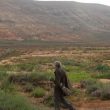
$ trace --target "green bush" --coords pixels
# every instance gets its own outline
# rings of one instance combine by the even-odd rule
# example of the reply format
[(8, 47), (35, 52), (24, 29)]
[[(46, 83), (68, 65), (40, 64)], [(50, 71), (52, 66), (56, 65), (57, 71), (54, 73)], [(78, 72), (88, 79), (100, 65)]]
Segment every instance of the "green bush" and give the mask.
[(39, 87), (35, 88), (32, 92), (32, 96), (37, 97), (43, 97), (45, 94), (45, 90), (43, 88)]
[(5, 91), (0, 91), (0, 110), (39, 110), (33, 107), (31, 107), (33, 106), (29, 104), (26, 99), (20, 96), (16, 95), (12, 95), (8, 93), (3, 92)]
[(95, 70), (102, 73), (107, 72), (110, 70), (110, 67), (108, 65), (98, 64), (95, 68)]

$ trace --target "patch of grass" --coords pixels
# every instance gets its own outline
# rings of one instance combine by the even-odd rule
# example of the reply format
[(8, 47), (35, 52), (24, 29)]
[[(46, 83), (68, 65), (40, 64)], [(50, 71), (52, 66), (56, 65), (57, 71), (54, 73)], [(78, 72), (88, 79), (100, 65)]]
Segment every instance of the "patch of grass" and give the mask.
[(92, 77), (97, 78), (106, 79), (110, 79), (110, 73), (98, 73), (100, 74), (96, 74)]
[(110, 71), (110, 67), (108, 65), (98, 64), (97, 66), (96, 64), (95, 70), (99, 72), (99, 73), (103, 73), (108, 72)]
[(41, 81), (46, 81), (50, 79), (50, 77), (53, 77), (53, 74), (49, 73), (45, 73), (35, 72), (34, 73), (24, 74), (13, 74), (9, 76), (8, 80), (11, 82), (15, 83), (16, 82), (20, 84), (33, 83), (31, 84), (36, 85)]
[(25, 98), (18, 95), (14, 95), (7, 93), (3, 91), (0, 91), (0, 109), (3, 110), (39, 110), (36, 108), (32, 107), (32, 105), (28, 103), (28, 102)]
[(10, 71), (10, 68), (11, 66), (7, 64), (8, 65), (0, 65), (0, 69), (1, 73), (3, 71)]
[(28, 76), (31, 81), (35, 81), (33, 80), (38, 81), (45, 81), (49, 80), (49, 78), (53, 76), (51, 73), (42, 73), (38, 72), (34, 73), (36, 72), (33, 73), (28, 75)]
[(0, 71), (0, 80), (2, 80), (6, 77), (8, 76), (6, 72), (7, 71)]
[(72, 66), (65, 66), (66, 73), (67, 72), (69, 72), (74, 71), (74, 67)]
[(82, 92), (80, 89), (75, 88), (75, 89), (72, 90), (72, 93), (76, 96), (81, 96)]
[(70, 59), (66, 60), (62, 59), (62, 63), (65, 65), (72, 65), (72, 66), (77, 62), (73, 60), (68, 60)]
[(25, 71), (32, 72), (34, 68), (35, 64), (27, 63), (28, 64), (25, 63), (23, 64), (18, 64), (17, 67), (19, 71)]
[(3, 80), (1, 84), (1, 88), (0, 86), (1, 90), (2, 90), (6, 92), (13, 93), (15, 93), (16, 89), (15, 90), (15, 85), (14, 84), (9, 82), (8, 78), (7, 78)]
[(36, 87), (32, 92), (32, 96), (37, 97), (43, 97), (45, 94), (45, 90), (44, 89), (40, 87)]
[(77, 73), (73, 72), (68, 73), (68, 75), (69, 79), (73, 82), (79, 82), (86, 79), (92, 79), (90, 74), (85, 72), (86, 71), (81, 71)]

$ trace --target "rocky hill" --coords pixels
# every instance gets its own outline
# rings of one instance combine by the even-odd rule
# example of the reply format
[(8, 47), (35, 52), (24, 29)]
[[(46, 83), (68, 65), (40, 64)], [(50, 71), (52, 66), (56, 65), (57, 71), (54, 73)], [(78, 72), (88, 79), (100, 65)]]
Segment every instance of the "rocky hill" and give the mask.
[(110, 43), (110, 7), (108, 6), (96, 4), (88, 4), (73, 2), (49, 2), (44, 2), (29, 0), (0, 0), (0, 39), (11, 40), (35, 39), (37, 40), (56, 41), (80, 42), (84, 42), (87, 43), (91, 42), (96, 43)]

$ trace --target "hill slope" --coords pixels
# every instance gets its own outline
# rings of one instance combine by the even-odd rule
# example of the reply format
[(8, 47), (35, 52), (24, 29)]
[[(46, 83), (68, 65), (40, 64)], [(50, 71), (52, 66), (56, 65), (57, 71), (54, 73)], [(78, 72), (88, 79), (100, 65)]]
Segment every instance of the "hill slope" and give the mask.
[(110, 43), (110, 7), (102, 5), (94, 4), (87, 4), (72, 2), (41, 2), (37, 1), (37, 2), (30, 0), (0, 0), (0, 39), (6, 39), (10, 40), (14, 39), (15, 40), (30, 39), (34, 39), (52, 41), (62, 41), (83, 42), (88, 43), (86, 42), (103, 43)]

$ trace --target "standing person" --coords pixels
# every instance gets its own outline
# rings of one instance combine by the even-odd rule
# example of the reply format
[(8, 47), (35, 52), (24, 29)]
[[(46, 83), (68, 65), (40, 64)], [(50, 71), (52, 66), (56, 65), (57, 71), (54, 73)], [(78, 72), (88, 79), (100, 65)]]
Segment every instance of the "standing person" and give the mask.
[(67, 108), (70, 110), (77, 110), (71, 105), (73, 104), (71, 104), (64, 98), (66, 95), (64, 91), (63, 92), (63, 88), (66, 88), (71, 89), (69, 87), (69, 83), (67, 77), (67, 76), (64, 70), (62, 69), (61, 62), (57, 61), (55, 63), (55, 73), (54, 71), (55, 77), (55, 82), (54, 80), (55, 84), (54, 91), (54, 96), (55, 110), (60, 110), (60, 105), (61, 103)]

